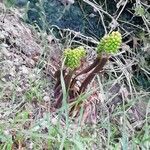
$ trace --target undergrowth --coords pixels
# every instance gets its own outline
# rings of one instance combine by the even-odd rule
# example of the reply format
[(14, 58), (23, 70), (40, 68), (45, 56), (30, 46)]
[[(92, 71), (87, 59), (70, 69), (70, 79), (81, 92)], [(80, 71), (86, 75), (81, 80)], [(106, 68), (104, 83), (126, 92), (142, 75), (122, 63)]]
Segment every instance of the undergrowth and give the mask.
[[(8, 60), (0, 54), (0, 111), (0, 149), (4, 150), (19, 149), (41, 149), (80, 150), (88, 149), (91, 150), (103, 149), (118, 150), (122, 149), (125, 150), (139, 149), (146, 150), (150, 149), (150, 62), (150, 44), (149, 37), (150, 33), (149, 2), (147, 1), (135, 0), (132, 10), (128, 10), (133, 16), (133, 18), (138, 17), (144, 21), (141, 26), (124, 20), (120, 17), (126, 7), (132, 1), (118, 1), (115, 15), (111, 15), (107, 10), (107, 0), (102, 5), (95, 1), (83, 0), (83, 2), (91, 6), (94, 10), (98, 11), (99, 17), (107, 34), (117, 28), (120, 30), (123, 36), (123, 42), (120, 53), (113, 55), (101, 74), (97, 73), (91, 83), (83, 93), (74, 102), (76, 106), (87, 99), (96, 91), (98, 92), (97, 98), (99, 102), (89, 109), (96, 110), (97, 122), (93, 124), (89, 123), (81, 124), (84, 111), (82, 105), (77, 119), (74, 118), (76, 111), (69, 115), (69, 108), (73, 106), (67, 103), (68, 94), (62, 70), (60, 73), (60, 82), (62, 89), (62, 106), (56, 110), (51, 110), (52, 103), (55, 102), (54, 93), (53, 89), (56, 82), (52, 75), (58, 67), (62, 69), (65, 64), (59, 65), (60, 60), (54, 64), (51, 59), (51, 55), (62, 55), (62, 51), (66, 48), (73, 48), (76, 46), (82, 46), (86, 49), (89, 63), (96, 57), (95, 50), (98, 43), (99, 39), (92, 37), (88, 37), (68, 29), (64, 30), (58, 29), (62, 38), (58, 40), (53, 33), (53, 29), (47, 29), (48, 27), (44, 12), (39, 12), (45, 27), (41, 30), (38, 25), (32, 26), (32, 30), (35, 35), (38, 44), (43, 48), (39, 59), (35, 66), (29, 70), (28, 79), (25, 75), (25, 81), (23, 75), (17, 74), (12, 81), (9, 77), (7, 81), (4, 77), (5, 73), (9, 72), (9, 67), (13, 68)], [(27, 12), (29, 8), (29, 2), (24, 9), (23, 21), (28, 20)], [(9, 41), (0, 39), (0, 48), (2, 49)], [(4, 12), (0, 12), (2, 16), (6, 16), (10, 9), (15, 8), (6, 8)], [(45, 32), (48, 30), (52, 39), (50, 44), (47, 39), (49, 35)], [(25, 84), (25, 89), (20, 93), (20, 87), (22, 83)], [(135, 30), (131, 31), (123, 26), (129, 25)], [(42, 1), (38, 1), (42, 11)], [(21, 53), (16, 47), (18, 57)], [(12, 48), (11, 42), (9, 45), (6, 49)], [(105, 19), (111, 20), (109, 25)], [(6, 6), (11, 6), (15, 3), (10, 3)], [(61, 54), (56, 53), (58, 48)], [(62, 39), (64, 45), (60, 44)], [(56, 64), (59, 66), (53, 66)]]

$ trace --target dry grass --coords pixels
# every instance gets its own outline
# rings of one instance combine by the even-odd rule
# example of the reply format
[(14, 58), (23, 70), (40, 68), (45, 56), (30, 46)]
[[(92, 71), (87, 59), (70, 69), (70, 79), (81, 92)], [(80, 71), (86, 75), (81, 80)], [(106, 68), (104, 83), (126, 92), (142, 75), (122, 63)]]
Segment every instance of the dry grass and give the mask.
[[(83, 0), (99, 12), (100, 18), (105, 29), (105, 33), (112, 31), (116, 24), (123, 34), (123, 40), (122, 51), (117, 55), (112, 57), (111, 61), (106, 66), (103, 75), (97, 75), (95, 79), (96, 83), (95, 87), (99, 92), (99, 104), (97, 104), (97, 124), (88, 124), (80, 125), (83, 110), (81, 108), (79, 119), (76, 125), (68, 114), (68, 105), (66, 102), (66, 93), (64, 87), (64, 102), (62, 108), (53, 114), (51, 110), (51, 105), (53, 101), (53, 88), (55, 80), (53, 79), (52, 74), (59, 63), (57, 57), (61, 55), (61, 50), (65, 47), (71, 47), (74, 43), (84, 46), (88, 53), (88, 61), (90, 62), (93, 58), (95, 54), (94, 49), (96, 48), (85, 44), (90, 42), (94, 45), (99, 42), (96, 38), (88, 37), (70, 30), (62, 31), (62, 36), (65, 31), (65, 42), (62, 46), (55, 37), (47, 34), (43, 31), (38, 32), (32, 27), (27, 26), (19, 20), (17, 14), (8, 9), (0, 12), (0, 19), (5, 17), (5, 23), (9, 22), (7, 29), (1, 21), (0, 36), (0, 121), (0, 149), (4, 150), (19, 149), (50, 149), (67, 149), (82, 150), (87, 149), (91, 150), (102, 149), (118, 150), (121, 149), (125, 150), (129, 149), (141, 149), (146, 150), (150, 149), (150, 86), (149, 82), (150, 78), (149, 61), (150, 53), (149, 30), (150, 26), (148, 17), (144, 14), (142, 18), (144, 22), (144, 31), (137, 35), (133, 32), (130, 32), (123, 28), (123, 24), (129, 24), (128, 22), (124, 22), (119, 18), (128, 1), (118, 1), (118, 5), (122, 8), (116, 11), (117, 14), (115, 18), (107, 12), (107, 9), (103, 9), (99, 4), (94, 1)], [(141, 7), (146, 11), (149, 6), (143, 1), (136, 1), (135, 9)], [(30, 55), (26, 50), (27, 46), (38, 48), (38, 55)], [(112, 21), (109, 28), (105, 23), (105, 16), (110, 17)], [(32, 44), (21, 45), (19, 41), (27, 41)], [(13, 20), (15, 25), (18, 23), (17, 27), (10, 28), (10, 24), (13, 26)], [(28, 36), (20, 35), (19, 34), (27, 31)], [(142, 27), (130, 24), (136, 29)], [(89, 84), (89, 90), (94, 87)], [(142, 11), (137, 11), (137, 16)], [(81, 39), (76, 42), (76, 37)], [(83, 97), (88, 95), (90, 93), (86, 93)], [(13, 19), (10, 22), (10, 15)], [(27, 37), (31, 37), (29, 42)], [(141, 84), (141, 74), (143, 84)], [(106, 2), (106, 8), (108, 7)], [(62, 82), (63, 85), (63, 77)]]

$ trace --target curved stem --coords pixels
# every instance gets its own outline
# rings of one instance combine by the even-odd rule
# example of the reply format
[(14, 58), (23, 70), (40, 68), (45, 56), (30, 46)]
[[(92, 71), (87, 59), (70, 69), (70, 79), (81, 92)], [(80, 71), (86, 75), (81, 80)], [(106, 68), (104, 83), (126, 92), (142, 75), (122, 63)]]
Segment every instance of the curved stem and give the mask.
[(100, 61), (101, 58), (99, 57), (97, 57), (92, 64), (77, 74), (73, 79), (70, 86), (72, 88), (75, 84), (77, 80), (76, 79), (78, 76), (89, 72), (95, 67), (97, 66)]
[(55, 103), (53, 104), (55, 108), (60, 108), (62, 104), (63, 94), (61, 93)]
[(80, 75), (83, 74), (84, 74), (92, 70), (100, 61), (100, 57), (97, 57), (92, 64), (80, 72), (75, 76), (75, 78)]
[(66, 90), (68, 90), (70, 86), (72, 77), (74, 72), (74, 70), (70, 70), (68, 74), (67, 74), (65, 78), (65, 82)]
[[(60, 73), (60, 70), (59, 70), (55, 72), (54, 76), (56, 79), (57, 80), (54, 88), (54, 97), (57, 97), (57, 94), (58, 96), (61, 89)], [(66, 75), (65, 76), (66, 70), (63, 70), (63, 74), (65, 82), (65, 85), (67, 88), (70, 83), (68, 82), (71, 82), (71, 78), (72, 78), (73, 71), (68, 71), (70, 72)]]
[[(55, 103), (54, 102), (54, 107), (57, 108), (61, 107), (62, 103), (63, 94), (61, 93), (60, 92), (62, 88), (61, 89), (61, 84), (59, 84), (55, 90), (54, 95), (57, 99)], [(74, 70), (69, 70), (68, 74), (66, 75), (64, 79), (65, 81), (66, 92), (67, 90), (68, 92), (70, 85), (71, 81), (73, 73), (74, 73)]]
[(92, 80), (96, 74), (97, 73), (102, 70), (104, 66), (107, 62), (108, 58), (108, 56), (104, 56), (106, 57), (103, 57), (99, 63), (95, 68), (88, 76), (83, 82), (81, 85), (79, 92), (79, 94), (80, 94), (85, 91), (85, 90), (87, 86)]
[[(54, 78), (56, 78), (56, 83), (54, 89), (55, 91), (57, 88), (60, 84), (60, 77), (61, 71), (59, 70), (57, 70), (54, 75)], [(63, 70), (63, 76), (65, 76), (66, 70)]]

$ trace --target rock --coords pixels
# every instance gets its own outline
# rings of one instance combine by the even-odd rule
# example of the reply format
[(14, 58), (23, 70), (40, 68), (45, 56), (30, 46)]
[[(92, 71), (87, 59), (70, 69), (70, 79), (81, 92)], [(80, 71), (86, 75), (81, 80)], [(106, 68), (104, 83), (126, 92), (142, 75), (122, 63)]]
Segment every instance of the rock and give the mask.
[(17, 92), (21, 93), (23, 89), (22, 88), (18, 86), (16, 89), (16, 93)]
[(8, 48), (3, 47), (1, 50), (2, 54), (6, 56), (6, 57), (10, 57), (11, 54), (10, 53), (7, 49)]
[(29, 74), (29, 70), (24, 64), (23, 67), (22, 65), (20, 69), (23, 74)]
[(45, 102), (50, 102), (50, 97), (48, 96), (44, 96), (43, 99)]
[[(39, 56), (41, 52), (41, 48), (37, 42), (36, 43), (36, 38), (34, 36), (31, 29), (24, 24), (20, 19), (21, 15), (20, 14), (16, 9), (14, 12), (10, 13), (10, 15), (6, 15), (3, 22), (2, 21), (0, 22), (1, 30), (0, 32), (2, 33), (0, 39), (7, 39), (7, 43), (9, 47), (10, 46), (14, 45), (15, 47), (15, 51), (21, 52), (28, 57), (30, 57), (32, 59), (36, 58), (37, 60), (37, 56)], [(2, 5), (1, 3), (0, 7), (1, 9), (1, 5)]]
[(75, 1), (73, 0), (59, 0), (63, 5), (67, 5), (74, 4)]
[(22, 7), (26, 5), (28, 1), (29, 0), (16, 0), (16, 2), (15, 2), (18, 7)]
[[(98, 12), (94, 12), (92, 7), (87, 4), (84, 2), (79, 2), (75, 0), (47, 0), (43, 2), (43, 7), (45, 11), (46, 17), (46, 21), (48, 22), (49, 26), (50, 27), (54, 25), (58, 26), (61, 29), (69, 29), (77, 32), (81, 32), (83, 34), (87, 36), (94, 36), (96, 35), (98, 37), (102, 36), (104, 33), (104, 29), (100, 20), (100, 16), (99, 16)], [(36, 2), (32, 0), (29, 6), (32, 9), (29, 9), (28, 14), (28, 21), (31, 23), (35, 22), (43, 29), (43, 24), (41, 17), (40, 10), (42, 11), (40, 7), (40, 5), (35, 5)], [(90, 17), (90, 15), (92, 12), (95, 17)], [(59, 34), (58, 32), (54, 30), (56, 36), (57, 35)]]
[(5, 38), (5, 37), (0, 31), (0, 40), (6, 39)]
[(25, 63), (26, 61), (26, 66), (30, 68), (33, 68), (35, 65), (35, 61), (27, 57), (26, 56)]
[(2, 43), (1, 45), (0, 43), (0, 47), (4, 48), (8, 48), (9, 47), (6, 43)]

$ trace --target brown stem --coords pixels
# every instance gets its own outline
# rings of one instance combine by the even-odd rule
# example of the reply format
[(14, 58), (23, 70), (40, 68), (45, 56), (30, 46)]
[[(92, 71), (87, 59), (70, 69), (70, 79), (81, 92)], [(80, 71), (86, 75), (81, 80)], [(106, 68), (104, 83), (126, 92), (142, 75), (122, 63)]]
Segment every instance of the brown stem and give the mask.
[(88, 76), (83, 82), (81, 85), (79, 92), (79, 94), (80, 94), (85, 91), (85, 90), (87, 86), (92, 80), (96, 74), (97, 73), (102, 70), (108, 59), (108, 56), (104, 56), (99, 63), (95, 68)]
[(99, 57), (97, 57), (92, 64), (77, 74), (73, 79), (70, 86), (72, 89), (75, 84), (77, 80), (76, 79), (79, 75), (87, 73), (93, 69), (93, 68), (97, 66), (100, 61), (101, 58)]
[[(60, 85), (59, 84), (55, 90), (54, 95), (56, 98), (58, 97), (57, 101), (54, 103), (54, 107), (57, 108), (61, 107), (62, 103), (63, 94), (59, 92), (61, 91), (59, 90), (63, 89), (61, 88), (61, 84)], [(67, 91), (69, 90), (70, 84), (72, 77), (72, 76), (74, 72), (74, 70), (70, 70), (68, 74), (64, 77), (65, 86)], [(61, 80), (60, 82), (61, 83)]]
[[(54, 89), (54, 95), (55, 99), (60, 93), (61, 87), (61, 81), (60, 77), (61, 71), (60, 70), (56, 71), (56, 72), (54, 76), (56, 79), (57, 77), (57, 79)], [(65, 84), (66, 88), (71, 80), (72, 74), (71, 76), (72, 72), (71, 74), (72, 71), (68, 71), (70, 72), (66, 75), (65, 74), (66, 70), (63, 70), (63, 74), (65, 82)]]
[(62, 104), (63, 94), (61, 93), (58, 98), (54, 104), (55, 109), (56, 108), (60, 108)]
[(73, 76), (74, 70), (70, 70), (65, 79), (65, 83), (66, 89), (67, 91), (69, 89), (72, 77)]
[(92, 64), (80, 72), (75, 76), (75, 78), (80, 75), (83, 74), (84, 74), (90, 71), (99, 63), (100, 59), (100, 57), (97, 57)]
[[(56, 89), (60, 84), (61, 82), (60, 81), (60, 77), (61, 71), (59, 70), (57, 70), (54, 75), (54, 78), (56, 78), (56, 81), (57, 79), (54, 89), (55, 91)], [(66, 70), (63, 70), (63, 76), (65, 76)]]
[(54, 88), (54, 97), (57, 98), (60, 93), (61, 89), (61, 84), (59, 84), (55, 90)]

